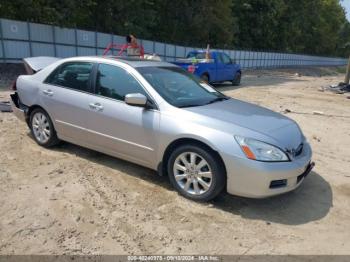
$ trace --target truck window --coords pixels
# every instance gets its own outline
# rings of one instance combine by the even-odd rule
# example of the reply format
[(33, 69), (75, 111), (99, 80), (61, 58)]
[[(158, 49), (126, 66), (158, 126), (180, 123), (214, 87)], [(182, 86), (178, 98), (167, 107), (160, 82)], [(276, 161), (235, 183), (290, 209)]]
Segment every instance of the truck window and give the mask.
[(225, 64), (230, 64), (231, 62), (231, 61), (230, 57), (226, 54), (224, 53), (222, 53), (220, 54), (222, 58), (222, 62)]
[(199, 53), (191, 52), (187, 55), (187, 58), (204, 59), (205, 59), (205, 53)]

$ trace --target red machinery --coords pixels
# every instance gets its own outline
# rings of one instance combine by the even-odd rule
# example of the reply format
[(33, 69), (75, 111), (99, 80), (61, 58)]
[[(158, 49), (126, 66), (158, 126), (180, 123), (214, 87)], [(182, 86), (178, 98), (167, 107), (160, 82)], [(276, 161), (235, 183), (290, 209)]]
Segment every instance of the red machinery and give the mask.
[(144, 50), (143, 46), (136, 44), (123, 44), (109, 43), (105, 50), (104, 49), (103, 56), (104, 56), (108, 54), (108, 52), (114, 49), (119, 51), (117, 55), (118, 56), (122, 56), (123, 52), (126, 52), (128, 48), (132, 48), (139, 49), (140, 51), (140, 57), (143, 58), (144, 56)]

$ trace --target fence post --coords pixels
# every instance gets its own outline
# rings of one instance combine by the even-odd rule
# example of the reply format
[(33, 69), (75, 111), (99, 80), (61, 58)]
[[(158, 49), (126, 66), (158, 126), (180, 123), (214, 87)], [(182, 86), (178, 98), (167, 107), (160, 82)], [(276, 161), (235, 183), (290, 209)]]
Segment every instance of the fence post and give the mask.
[(350, 55), (349, 57), (346, 73), (344, 83), (348, 85), (349, 84), (350, 76)]
[(76, 28), (74, 29), (75, 35), (75, 46), (76, 56), (78, 56), (78, 43), (77, 38), (78, 40), (77, 33), (77, 29)]
[(98, 53), (98, 46), (97, 48), (98, 43), (97, 39), (98, 35), (96, 29), (95, 31), (95, 54), (97, 57)]
[(164, 57), (166, 62), (167, 60), (167, 55), (166, 48), (167, 44), (165, 42), (164, 44)]
[(254, 50), (252, 53), (252, 65), (251, 63), (252, 67), (251, 65), (252, 69), (256, 69), (256, 63), (255, 65), (256, 61), (256, 53)]
[(250, 51), (245, 51), (245, 55), (244, 58), (245, 56), (246, 66), (248, 68), (250, 68)]
[(114, 42), (113, 35), (111, 32), (111, 45), (112, 43), (111, 53), (112, 57), (114, 55), (113, 50), (114, 52), (113, 44), (114, 44), (113, 40)]
[(28, 21), (26, 22), (27, 26), (28, 35), (29, 45), (29, 49), (30, 57), (34, 56), (33, 55), (32, 53), (33, 53), (32, 49), (31, 34), (30, 25)]
[(2, 19), (0, 19), (0, 38), (1, 42), (2, 54), (2, 58), (4, 63), (6, 63), (6, 57), (4, 43), (3, 35), (2, 30)]
[(57, 51), (56, 42), (55, 29), (54, 25), (51, 26), (52, 30), (53, 39), (54, 53), (54, 57), (57, 57)]

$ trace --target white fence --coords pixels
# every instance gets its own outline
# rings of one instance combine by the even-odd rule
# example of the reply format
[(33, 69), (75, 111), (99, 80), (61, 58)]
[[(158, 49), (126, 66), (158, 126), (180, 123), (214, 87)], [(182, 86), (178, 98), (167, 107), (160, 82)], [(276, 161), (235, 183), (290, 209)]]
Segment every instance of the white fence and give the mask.
[[(89, 31), (76, 29), (64, 28), (48, 25), (24, 22), (5, 19), (0, 19), (0, 62), (7, 63), (19, 62), (22, 58), (36, 56), (47, 56), (64, 57), (94, 55), (101, 55), (108, 44), (110, 43), (125, 44), (125, 37), (117, 35)], [(312, 56), (308, 55), (298, 54), (257, 51), (229, 50), (218, 49), (226, 53), (244, 68), (260, 68), (281, 67), (304, 66), (328, 66), (345, 65), (348, 59), (340, 58)], [(139, 39), (140, 43), (144, 48), (146, 53), (156, 53), (164, 60), (171, 62), (184, 57), (188, 51), (199, 48), (181, 46), (147, 40)]]

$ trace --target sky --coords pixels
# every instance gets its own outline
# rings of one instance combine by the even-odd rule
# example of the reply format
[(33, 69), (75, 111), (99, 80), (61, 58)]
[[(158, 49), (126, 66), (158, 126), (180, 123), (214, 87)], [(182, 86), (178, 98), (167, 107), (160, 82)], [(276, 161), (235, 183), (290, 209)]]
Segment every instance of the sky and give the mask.
[(341, 4), (344, 6), (347, 13), (347, 18), (350, 22), (350, 0), (345, 0), (341, 1)]

